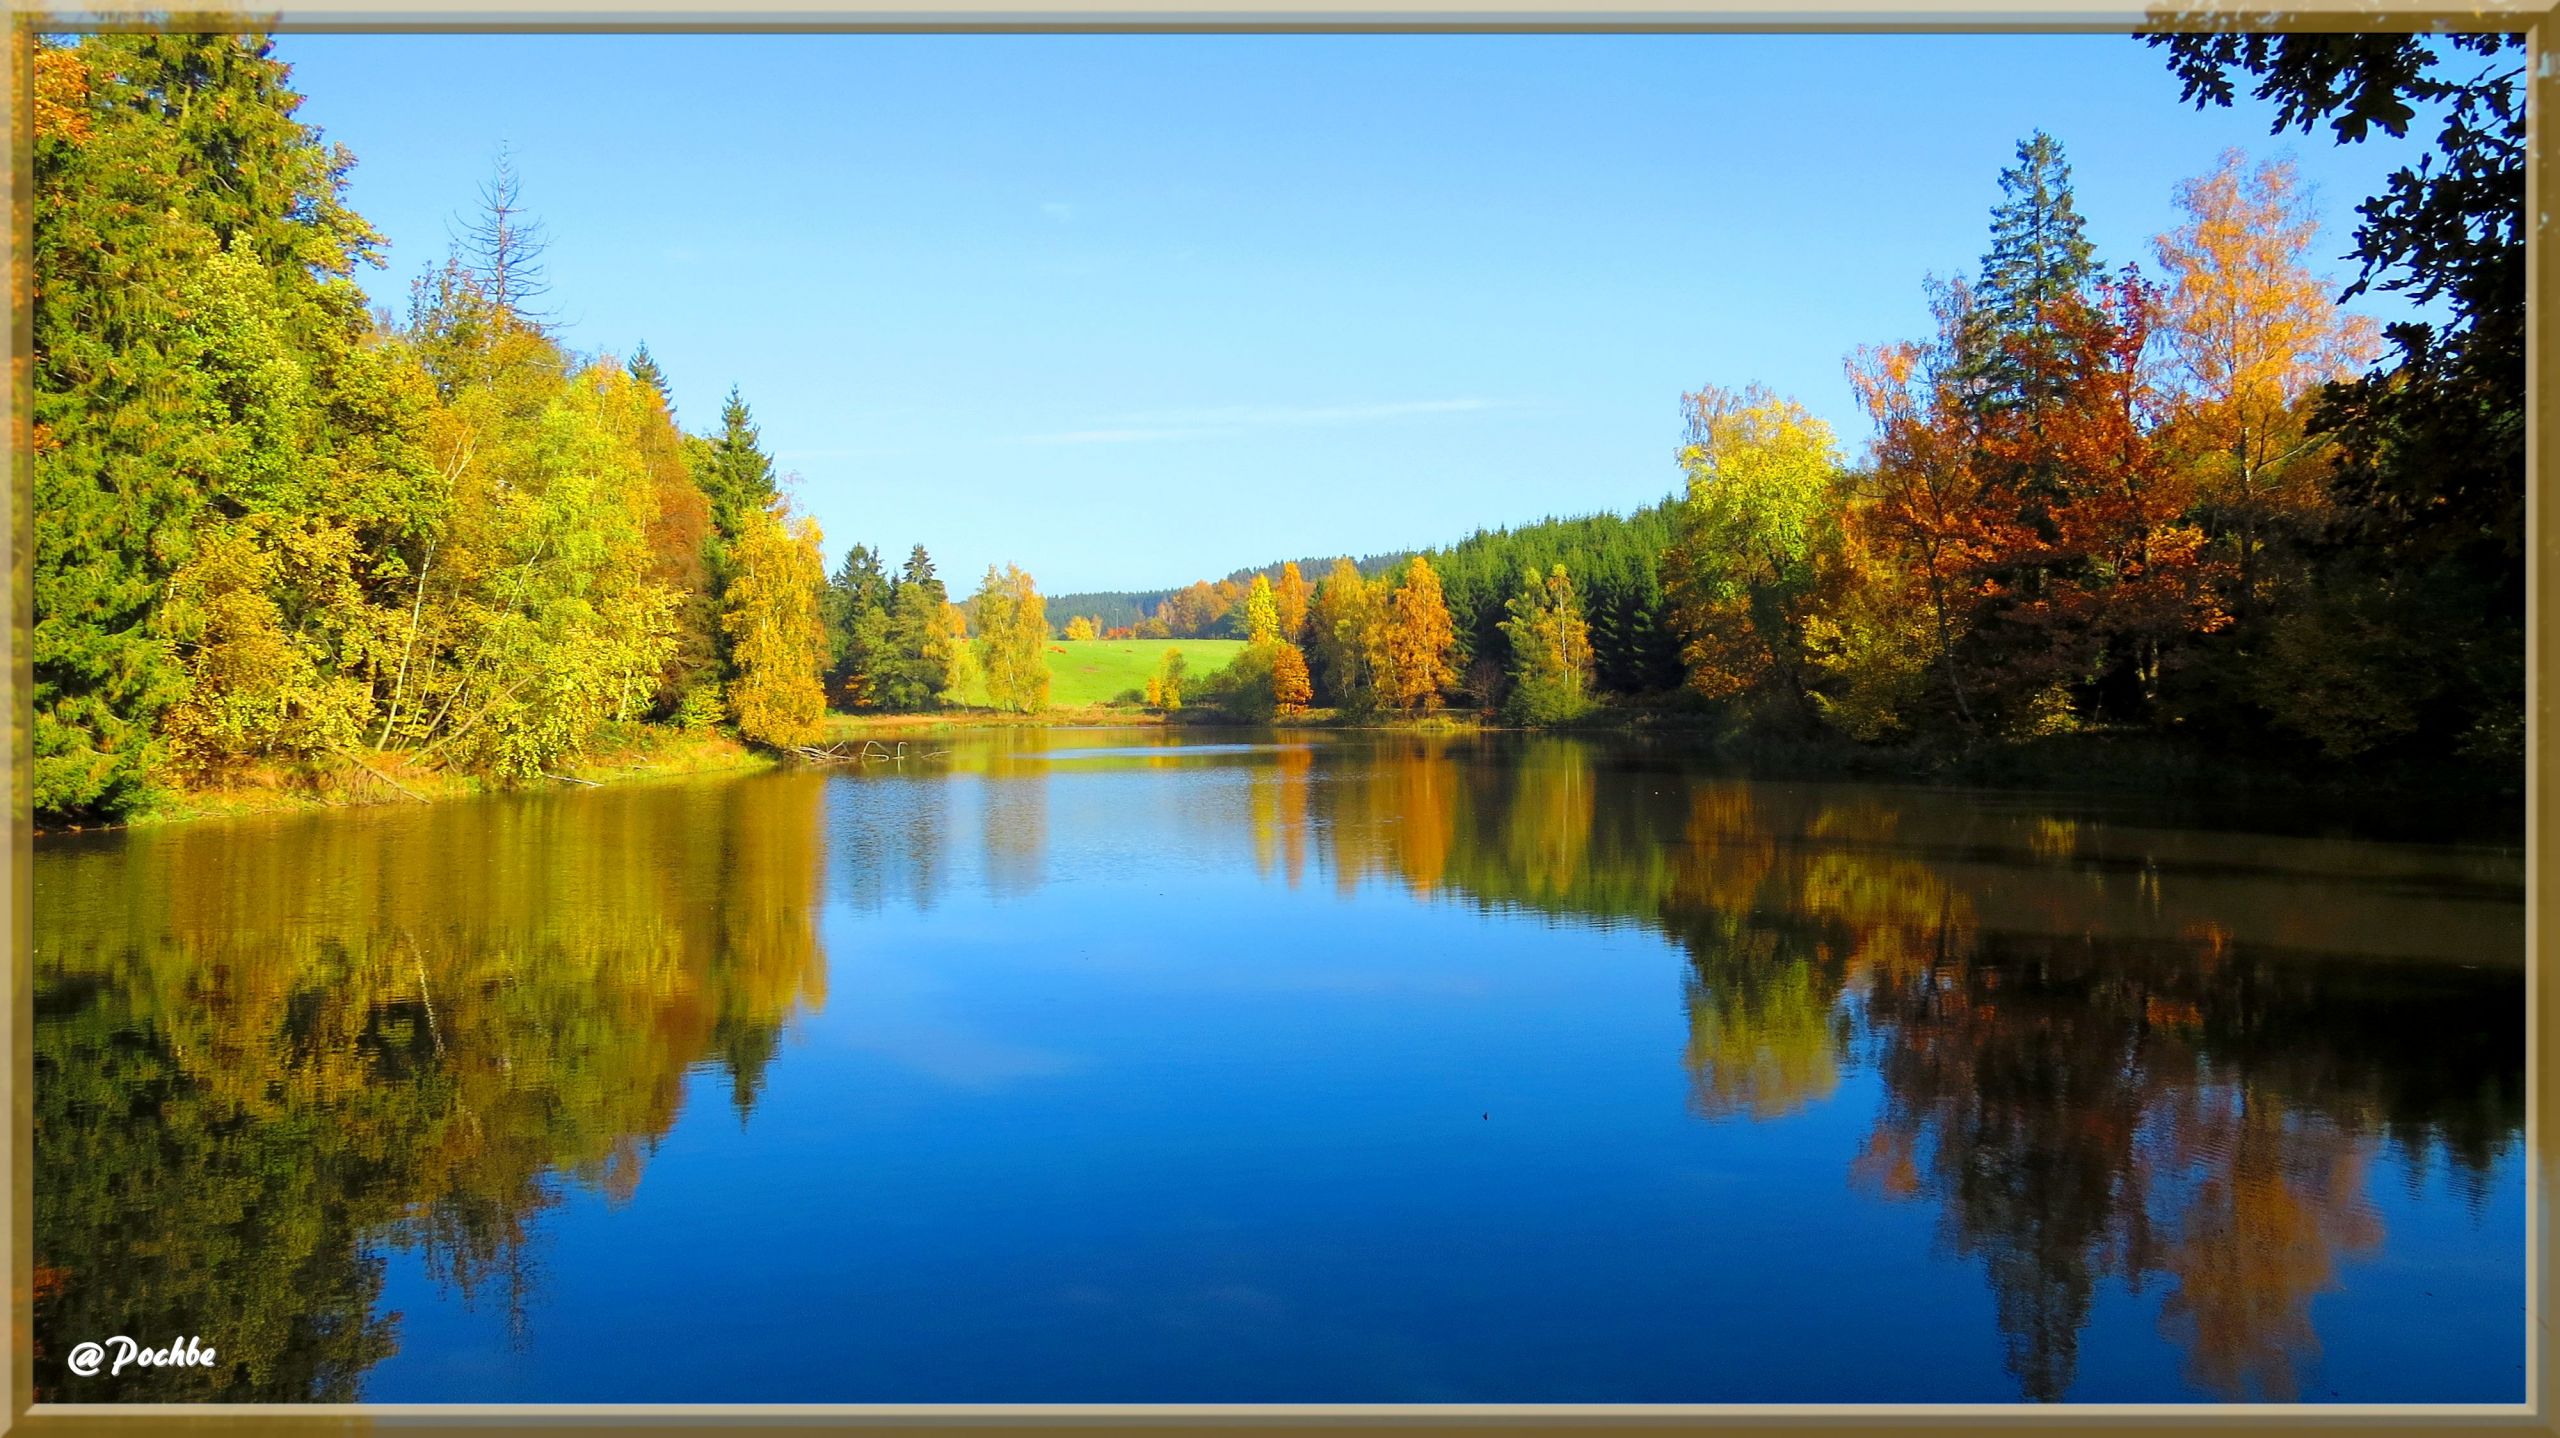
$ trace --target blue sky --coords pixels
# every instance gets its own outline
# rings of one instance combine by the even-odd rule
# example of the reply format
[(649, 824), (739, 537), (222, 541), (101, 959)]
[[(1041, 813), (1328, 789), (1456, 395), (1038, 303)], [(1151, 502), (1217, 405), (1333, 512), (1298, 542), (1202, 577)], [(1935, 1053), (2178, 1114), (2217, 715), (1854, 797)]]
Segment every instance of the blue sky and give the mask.
[(350, 198), (392, 241), (368, 288), (399, 310), (410, 278), (438, 259), (504, 144), (552, 241), (546, 266), (567, 343), (625, 355), (642, 339), (671, 376), (682, 423), (704, 429), (734, 382), (835, 555), (858, 539), (900, 554), (920, 540), (963, 592), (989, 563), (1019, 562), (1049, 591), (1167, 586), (1285, 557), (1419, 547), (1491, 525), (1646, 504), (1674, 488), (1683, 390), (1758, 380), (1803, 400), (1856, 446), (1865, 436), (1841, 367), (1851, 348), (1925, 332), (1924, 274), (1972, 273), (2014, 144), (2039, 126), (2063, 141), (2101, 260), (2149, 259), (2149, 237), (2175, 222), (2171, 188), (2230, 147), (2292, 155), (2319, 189), (2323, 256), (2344, 252), (2356, 205), (2409, 147), (2268, 134), (2266, 110), (2191, 111), (2156, 51), (2116, 36), (285, 36), (277, 44), (308, 100), (302, 116), (357, 154)]

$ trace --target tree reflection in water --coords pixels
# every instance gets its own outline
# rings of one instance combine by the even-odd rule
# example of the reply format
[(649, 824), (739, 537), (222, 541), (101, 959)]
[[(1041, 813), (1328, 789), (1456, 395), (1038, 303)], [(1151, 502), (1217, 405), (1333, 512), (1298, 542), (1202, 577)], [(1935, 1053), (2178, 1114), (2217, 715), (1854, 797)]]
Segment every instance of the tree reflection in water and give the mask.
[(2012, 1372), (2027, 1399), (2059, 1399), (2075, 1380), (2078, 1341), (2100, 1280), (2166, 1285), (2159, 1318), (2199, 1387), (2231, 1399), (2291, 1399), (2297, 1362), (2317, 1352), (2311, 1300), (2337, 1286), (2340, 1260), (2380, 1246), (2367, 1170), (2384, 1142), (2417, 1167), (2444, 1153), (2476, 1194), (2523, 1124), (2522, 880), (2513, 855), (2109, 826), (1928, 792), (1740, 783), (1618, 761), (1573, 740), (1536, 739), (1452, 782), (1464, 744), (1406, 740), (1320, 789), (1339, 882), (1374, 874), (1453, 890), (1480, 903), (1648, 923), (1685, 948), (1691, 1109), (1704, 1118), (1779, 1118), (1832, 1096), (1853, 1064), (1871, 1064), (1883, 1090), (1882, 1116), (1851, 1168), (1853, 1181), (1884, 1198), (1935, 1203), (1948, 1248), (1987, 1271)]
[[(2289, 1398), (2318, 1341), (2311, 1305), (2384, 1238), (2368, 1189), (2385, 1148), (2411, 1169), (2449, 1162), (2477, 1202), (2522, 1128), (2522, 877), (2514, 852), (2143, 827), (2031, 798), (1719, 779), (1637, 746), (1404, 736), (1223, 746), (1021, 732), (959, 747), (930, 769), (908, 765), (48, 842), (37, 867), (37, 1336), (223, 1333), (220, 1368), (152, 1370), (120, 1398), (347, 1399), (396, 1344), (398, 1317), (381, 1311), (385, 1251), (411, 1249), (453, 1289), (525, 1311), (530, 1226), (569, 1183), (628, 1198), (698, 1068), (719, 1072), (741, 1123), (752, 1113), (786, 1023), (825, 998), (818, 902), (930, 910), (968, 871), (950, 847), (973, 832), (990, 897), (1020, 897), (1059, 880), (1049, 849), (1102, 814), (1199, 863), (1226, 850), (1274, 885), (1389, 892), (1666, 936), (1685, 954), (1682, 1029), (1664, 1034), (1701, 1120), (1764, 1123), (1838, 1099), (1849, 1074), (1874, 1087), (1878, 1114), (1846, 1177), (1876, 1198), (1934, 1208), (1945, 1249), (1985, 1272), (2017, 1391), (2034, 1400), (2070, 1392), (2093, 1302), (2108, 1282), (2159, 1293), (2158, 1320), (2199, 1388), (2228, 1398)], [(1218, 779), (1140, 811), (1050, 793), (1064, 759), (1080, 774), (1210, 767)], [(60, 1354), (38, 1349), (38, 1397), (62, 1398)]]
[[(37, 1335), (219, 1334), (217, 1367), (130, 1370), (118, 1401), (354, 1400), (361, 1375), (395, 1348), (398, 1316), (379, 1312), (385, 1246), (417, 1249), (434, 1275), (521, 1318), (530, 1276), (527, 1224), (558, 1199), (558, 1178), (627, 1199), (675, 1117), (689, 1069), (722, 1069), (743, 1120), (791, 1013), (824, 1001), (824, 966), (812, 921), (820, 861), (819, 782), (807, 779), (754, 786), (645, 788), (515, 803), (316, 817), (258, 826), (199, 825), (47, 848), (38, 890), (36, 1231), (43, 1280)], [(60, 1353), (38, 1351), (37, 1398), (66, 1399)]]

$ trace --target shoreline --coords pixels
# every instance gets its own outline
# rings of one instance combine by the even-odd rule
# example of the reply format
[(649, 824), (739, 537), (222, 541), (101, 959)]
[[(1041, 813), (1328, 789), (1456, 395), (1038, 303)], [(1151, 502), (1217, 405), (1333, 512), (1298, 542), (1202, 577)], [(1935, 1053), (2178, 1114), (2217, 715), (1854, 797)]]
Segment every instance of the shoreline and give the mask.
[[(2204, 750), (2149, 735), (2098, 730), (2027, 740), (1988, 741), (1966, 749), (1864, 745), (1825, 736), (1773, 739), (1740, 732), (1704, 713), (1657, 706), (1602, 710), (1572, 723), (1543, 728), (1518, 726), (1470, 709), (1412, 716), (1352, 715), (1322, 708), (1271, 721), (1239, 719), (1205, 708), (1172, 712), (1094, 705), (1023, 713), (968, 709), (892, 714), (827, 714), (821, 743), (1017, 729), (1315, 730), (1442, 737), (1541, 736), (1657, 742), (1743, 778), (1897, 783), (2049, 793), (2151, 793), (2180, 798), (2362, 804), (2404, 795), (2453, 793), (2523, 806), (2523, 776), (2476, 765), (2334, 770)], [(219, 788), (176, 791), (155, 808), (118, 823), (38, 825), (37, 836), (154, 828), (209, 819), (445, 802), (542, 789), (552, 784), (496, 785), (478, 777), (407, 768), (396, 755), (369, 755), (324, 772), (278, 770), (248, 773)], [(606, 787), (657, 779), (794, 767), (803, 761), (720, 734), (690, 734), (657, 726), (631, 725), (597, 753), (544, 778), (563, 787)]]
[(36, 836), (154, 829), (204, 820), (281, 814), (438, 804), (555, 787), (602, 787), (699, 774), (740, 773), (779, 767), (779, 758), (722, 734), (696, 735), (650, 726), (630, 726), (617, 743), (547, 776), (551, 783), (507, 787), (474, 776), (408, 768), (397, 755), (381, 754), (342, 760), (337, 768), (319, 772), (279, 770), (248, 773), (221, 787), (173, 790), (162, 803), (119, 822), (35, 825)]

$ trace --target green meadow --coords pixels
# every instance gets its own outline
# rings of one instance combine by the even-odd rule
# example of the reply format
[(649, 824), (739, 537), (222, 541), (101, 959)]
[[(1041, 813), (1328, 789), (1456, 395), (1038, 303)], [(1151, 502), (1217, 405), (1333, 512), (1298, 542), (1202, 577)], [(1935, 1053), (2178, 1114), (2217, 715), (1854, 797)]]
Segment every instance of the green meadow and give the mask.
[[(1180, 650), (1186, 665), (1186, 683), (1195, 686), (1228, 665), (1246, 646), (1238, 639), (1127, 640), (1067, 641), (1052, 639), (1043, 647), (1051, 678), (1049, 708), (1073, 708), (1108, 704), (1131, 691), (1141, 691), (1148, 678), (1155, 673), (1165, 650)], [(973, 672), (962, 692), (968, 707), (987, 706), (983, 677)]]

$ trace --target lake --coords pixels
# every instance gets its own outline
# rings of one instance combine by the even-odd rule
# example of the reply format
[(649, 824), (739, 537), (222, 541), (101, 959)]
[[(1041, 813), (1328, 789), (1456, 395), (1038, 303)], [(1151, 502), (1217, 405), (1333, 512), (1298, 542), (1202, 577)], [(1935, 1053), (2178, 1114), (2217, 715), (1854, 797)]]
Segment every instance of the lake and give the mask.
[[(1026, 729), (911, 742), (902, 761), (41, 838), (33, 861), (38, 1401), (1077, 1402), (2524, 1401), (2526, 1372), (2525, 873), (2518, 811), (2307, 813), (2279, 806), (1731, 778), (1659, 744), (1554, 738)], [(119, 1334), (155, 1347), (195, 1336), (217, 1361), (77, 1377), (67, 1355)]]

